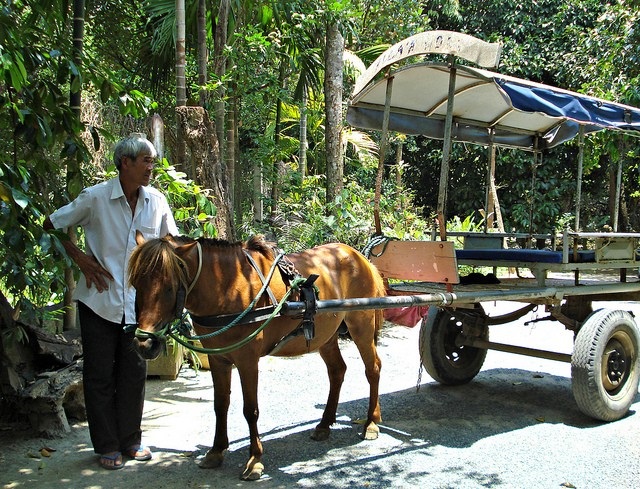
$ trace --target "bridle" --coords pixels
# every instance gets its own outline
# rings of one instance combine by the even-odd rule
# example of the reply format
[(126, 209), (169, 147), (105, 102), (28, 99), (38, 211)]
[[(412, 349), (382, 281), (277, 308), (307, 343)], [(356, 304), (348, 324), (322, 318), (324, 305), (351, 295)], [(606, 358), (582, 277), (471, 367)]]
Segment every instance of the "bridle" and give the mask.
[[(186, 288), (182, 282), (181, 282), (176, 293), (176, 308), (175, 308), (173, 320), (181, 318), (184, 310), (185, 303), (189, 293), (192, 291), (200, 276), (202, 271), (203, 256), (201, 242), (196, 241), (197, 254), (198, 258), (198, 264), (194, 278)], [(183, 262), (179, 266), (184, 267)]]

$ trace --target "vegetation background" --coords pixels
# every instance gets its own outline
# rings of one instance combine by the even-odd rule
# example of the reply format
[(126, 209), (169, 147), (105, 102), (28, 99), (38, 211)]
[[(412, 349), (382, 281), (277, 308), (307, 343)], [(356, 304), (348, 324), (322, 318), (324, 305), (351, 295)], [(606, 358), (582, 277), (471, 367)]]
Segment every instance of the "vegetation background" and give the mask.
[[(182, 233), (238, 240), (258, 231), (266, 234), (290, 252), (336, 239), (362, 249), (373, 232), (372, 201), (377, 162), (377, 136), (344, 126), (342, 116), (356, 76), (388, 46), (419, 31), (440, 29), (460, 31), (504, 46), (499, 72), (640, 107), (640, 9), (637, 1), (559, 0), (340, 0), (280, 1), (258, 0), (4, 0), (0, 6), (0, 307), (1, 350), (25, 336), (19, 321), (44, 323), (48, 316), (65, 310), (75, 271), (65, 259), (59, 240), (80, 237), (43, 233), (40, 223), (49, 212), (72, 199), (83, 188), (116, 173), (109, 154), (113, 141), (131, 132), (144, 132), (151, 138), (158, 126), (164, 130), (156, 184), (169, 195)], [(551, 232), (573, 220), (577, 147), (571, 143), (545, 154), (543, 165), (532, 166), (531, 156), (506, 150), (498, 151), (497, 180), (506, 229)], [(420, 137), (393, 137), (382, 197), (383, 233), (396, 237), (419, 239), (429, 233), (436, 202), (441, 144)], [(640, 230), (639, 146), (628, 136), (598, 134), (589, 138), (583, 186), (583, 230), (597, 230), (611, 223), (617, 164), (623, 161), (620, 231)], [(483, 221), (484, 190), (473, 183), (484, 178), (486, 155), (483, 149), (464, 145), (454, 147), (447, 219), (462, 228), (479, 226)], [(72, 327), (73, 315), (69, 313), (65, 325)]]

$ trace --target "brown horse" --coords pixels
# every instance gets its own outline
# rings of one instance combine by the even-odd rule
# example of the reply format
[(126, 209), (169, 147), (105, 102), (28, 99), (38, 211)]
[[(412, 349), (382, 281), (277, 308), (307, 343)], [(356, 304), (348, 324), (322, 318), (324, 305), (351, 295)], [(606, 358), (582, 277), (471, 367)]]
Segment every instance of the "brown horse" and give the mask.
[[(240, 478), (247, 480), (259, 479), (263, 471), (263, 450), (257, 427), (259, 409), (257, 395), (259, 357), (271, 354), (287, 358), (318, 350), (327, 367), (330, 384), (328, 399), (322, 418), (311, 435), (314, 440), (326, 439), (335, 420), (340, 391), (347, 368), (338, 346), (338, 332), (341, 324), (345, 324), (362, 357), (370, 390), (368, 413), (362, 436), (366, 439), (376, 439), (381, 416), (379, 404), (379, 381), (381, 362), (376, 349), (377, 336), (383, 321), (382, 310), (319, 313), (315, 317), (315, 330), (312, 338), (294, 334), (302, 320), (278, 315), (256, 335), (255, 332), (265, 319), (254, 319), (252, 323), (235, 325), (218, 335), (202, 339), (203, 347), (220, 349), (246, 341), (241, 347), (209, 356), (214, 388), (215, 434), (213, 445), (199, 465), (204, 468), (220, 467), (228, 445), (227, 418), (230, 396), (232, 365), (236, 366), (241, 381), (244, 405), (243, 412), (249, 427), (250, 439), (250, 457)], [(199, 335), (206, 335), (216, 328), (197, 323), (213, 316), (225, 316), (226, 322), (249, 306), (264, 285), (262, 279), (269, 274), (275, 258), (273, 249), (261, 237), (253, 237), (248, 242), (230, 243), (218, 240), (170, 237), (145, 241), (139, 233), (138, 244), (131, 257), (129, 267), (129, 281), (137, 290), (138, 331), (134, 342), (143, 358), (155, 358), (163, 347), (157, 333), (168, 325), (184, 307), (191, 315), (195, 332)], [(344, 244), (333, 243), (285, 256), (303, 278), (318, 274), (316, 282), (319, 300), (364, 297), (379, 297), (385, 294), (384, 284), (376, 268), (359, 252)], [(276, 270), (269, 282), (267, 292), (262, 294), (255, 308), (268, 307), (273, 300), (280, 301), (288, 289), (286, 274)], [(181, 287), (186, 293), (184, 300), (178, 298)]]

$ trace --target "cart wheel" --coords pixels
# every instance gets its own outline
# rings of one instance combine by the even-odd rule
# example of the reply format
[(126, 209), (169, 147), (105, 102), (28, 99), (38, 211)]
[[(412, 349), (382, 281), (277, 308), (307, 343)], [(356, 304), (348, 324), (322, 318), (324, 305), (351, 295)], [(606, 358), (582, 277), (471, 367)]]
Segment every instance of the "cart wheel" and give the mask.
[(602, 421), (612, 421), (622, 418), (628, 411), (638, 391), (639, 377), (638, 366), (638, 355), (640, 348), (640, 337), (635, 320), (628, 311), (600, 309), (589, 316), (576, 335), (571, 365), (573, 395), (581, 411), (589, 416)]
[[(467, 346), (457, 346), (455, 342), (457, 335), (462, 332), (463, 322), (445, 310), (431, 306), (421, 324), (420, 339), (420, 353), (422, 364), (430, 376), (439, 383), (450, 385), (458, 385), (468, 383), (479, 373), (485, 359), (488, 350)], [(488, 327), (484, 326), (481, 338), (488, 341)], [(473, 314), (484, 315), (481, 305), (477, 307)]]

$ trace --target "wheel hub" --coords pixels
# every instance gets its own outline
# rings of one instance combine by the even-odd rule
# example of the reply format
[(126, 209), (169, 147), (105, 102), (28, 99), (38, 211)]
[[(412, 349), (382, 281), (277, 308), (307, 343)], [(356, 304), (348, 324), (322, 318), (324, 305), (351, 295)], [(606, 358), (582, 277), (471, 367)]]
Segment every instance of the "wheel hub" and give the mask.
[(613, 390), (620, 386), (627, 372), (627, 360), (624, 347), (619, 341), (612, 339), (604, 353), (602, 366), (603, 370), (603, 386), (609, 391)]

